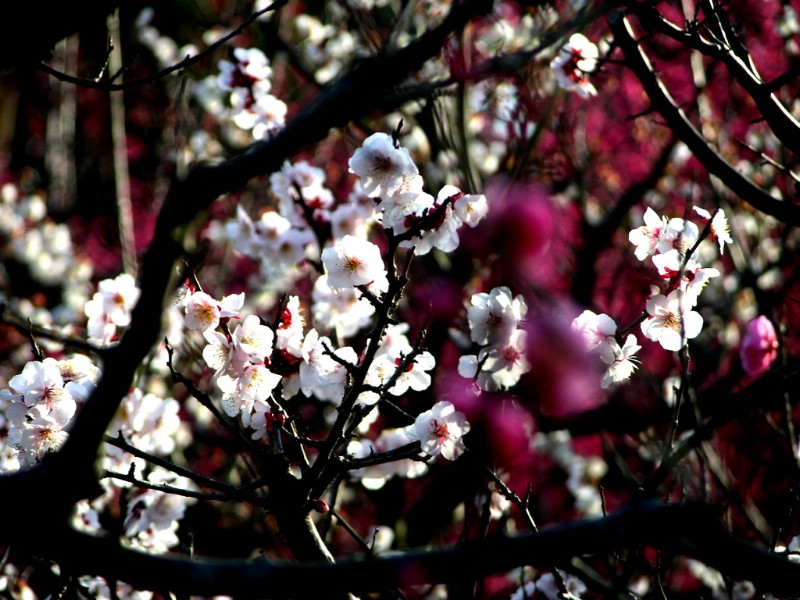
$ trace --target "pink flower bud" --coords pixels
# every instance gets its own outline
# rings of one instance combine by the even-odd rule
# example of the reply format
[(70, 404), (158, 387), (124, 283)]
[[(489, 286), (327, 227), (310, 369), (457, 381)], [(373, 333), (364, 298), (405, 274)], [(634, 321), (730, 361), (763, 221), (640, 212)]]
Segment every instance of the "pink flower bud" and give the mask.
[(321, 499), (309, 499), (308, 504), (309, 508), (321, 514), (325, 514), (329, 512), (330, 508), (328, 504), (325, 500)]
[(749, 322), (740, 351), (742, 365), (746, 373), (753, 378), (757, 378), (766, 372), (777, 357), (779, 344), (774, 326), (768, 318), (762, 315)]

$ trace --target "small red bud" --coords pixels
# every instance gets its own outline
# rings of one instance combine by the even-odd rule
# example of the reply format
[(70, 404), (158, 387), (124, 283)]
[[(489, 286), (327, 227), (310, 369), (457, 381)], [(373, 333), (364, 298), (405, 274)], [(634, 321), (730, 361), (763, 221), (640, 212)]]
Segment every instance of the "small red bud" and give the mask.
[(311, 499), (309, 502), (311, 509), (321, 514), (325, 514), (329, 512), (330, 508), (328, 504), (325, 500), (321, 499)]

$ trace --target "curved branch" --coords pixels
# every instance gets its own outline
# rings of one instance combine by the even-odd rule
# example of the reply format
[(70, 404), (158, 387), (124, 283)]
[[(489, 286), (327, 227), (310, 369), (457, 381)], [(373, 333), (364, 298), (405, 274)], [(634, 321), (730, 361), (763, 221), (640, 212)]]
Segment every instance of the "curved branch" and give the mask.
[(187, 56), (184, 60), (163, 69), (149, 76), (121, 83), (113, 83), (113, 79), (109, 81), (101, 81), (97, 79), (89, 79), (70, 75), (57, 70), (42, 61), (37, 67), (44, 72), (61, 81), (74, 84), (80, 87), (103, 90), (108, 92), (128, 90), (142, 85), (154, 83), (163, 78), (175, 72), (195, 64), (235, 37), (239, 35), (256, 20), (261, 16), (267, 13), (278, 9), (286, 4), (289, 0), (275, 0), (271, 5), (253, 13), (234, 30), (223, 36), (194, 56)]
[(719, 570), (753, 582), (760, 591), (795, 597), (800, 596), (800, 566), (778, 555), (735, 538), (720, 525), (716, 508), (704, 504), (684, 505), (666, 505), (653, 499), (634, 503), (607, 517), (559, 525), (528, 535), (489, 538), (447, 549), (416, 549), (401, 553), (344, 559), (335, 564), (301, 564), (259, 559), (228, 560), (149, 555), (120, 546), (116, 540), (70, 532), (53, 539), (47, 555), (59, 562), (66, 571), (75, 575), (91, 574), (128, 582), (138, 589), (168, 589), (178, 594), (229, 595), (238, 598), (308, 598), (331, 597), (343, 592), (364, 593), (423, 583), (442, 583), (462, 577), (465, 572), (478, 577), (526, 565), (550, 568), (554, 564), (566, 564), (576, 556), (610, 554), (623, 548), (635, 549), (647, 545), (669, 552), (696, 558)]
[[(783, 105), (773, 93), (773, 86), (763, 81), (742, 45), (738, 44), (736, 49), (726, 47), (722, 44), (707, 39), (700, 35), (699, 31), (684, 31), (666, 19), (651, 6), (643, 5), (634, 7), (634, 13), (649, 30), (661, 33), (705, 55), (722, 61), (736, 80), (751, 97), (774, 134), (786, 148), (800, 156), (800, 124)], [(716, 18), (722, 15), (717, 9), (708, 9), (713, 11)], [(730, 29), (722, 23), (723, 30)]]
[(742, 175), (731, 165), (710, 145), (677, 105), (665, 87), (655, 74), (651, 64), (634, 37), (630, 24), (621, 11), (614, 11), (608, 20), (616, 44), (622, 49), (628, 65), (640, 80), (655, 110), (659, 112), (673, 132), (684, 142), (710, 173), (718, 177), (729, 189), (755, 208), (792, 226), (800, 225), (800, 206), (775, 198)]

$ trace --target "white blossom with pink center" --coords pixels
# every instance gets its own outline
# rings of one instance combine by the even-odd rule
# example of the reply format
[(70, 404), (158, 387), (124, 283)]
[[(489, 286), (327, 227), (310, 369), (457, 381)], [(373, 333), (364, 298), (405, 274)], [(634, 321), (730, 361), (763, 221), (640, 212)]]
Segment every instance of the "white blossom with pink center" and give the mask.
[(411, 439), (420, 441), (422, 451), (432, 457), (441, 456), (448, 460), (455, 460), (464, 452), (465, 448), (462, 437), (470, 431), (470, 425), (463, 413), (456, 411), (452, 403), (445, 401), (439, 401), (429, 410), (424, 412), (418, 416), (408, 432)]
[(190, 329), (198, 330), (202, 332), (215, 329), (219, 326), (221, 319), (237, 317), (244, 303), (245, 294), (243, 293), (225, 296), (221, 301), (217, 301), (205, 292), (195, 291), (185, 302), (185, 325)]
[(668, 222), (667, 218), (658, 215), (652, 208), (648, 207), (645, 212), (643, 217), (645, 225), (636, 228), (629, 232), (629, 241), (636, 246), (634, 253), (637, 259), (643, 261), (649, 256), (655, 253), (660, 241), (666, 230)]
[[(402, 371), (396, 380), (395, 384), (389, 389), (389, 393), (396, 396), (401, 396), (411, 389), (415, 391), (423, 391), (431, 385), (431, 377), (429, 373), (435, 366), (435, 359), (431, 353), (427, 351), (423, 351), (417, 355), (407, 368)], [(396, 367), (400, 368), (401, 358), (395, 359)]]
[(646, 304), (646, 310), (649, 316), (641, 325), (642, 332), (648, 339), (658, 342), (665, 349), (671, 351), (679, 351), (685, 344), (687, 340), (697, 337), (702, 329), (703, 319), (700, 314), (690, 309), (690, 305), (682, 291), (678, 289), (666, 296), (659, 294), (650, 297)]
[(321, 257), (327, 276), (327, 284), (331, 289), (345, 288), (363, 285), (369, 285), (371, 291), (385, 291), (388, 287), (387, 275), (382, 257), (378, 246), (368, 241), (348, 235), (338, 241), (335, 245), (324, 250)]
[(510, 339), (512, 333), (523, 319), (527, 311), (527, 306), (521, 294), (513, 298), (510, 289), (504, 286), (495, 288), (489, 293), (482, 293), (474, 294), (471, 299), (471, 305), (468, 309), (468, 317), (471, 339), (478, 344), (502, 345)]
[(720, 276), (719, 269), (702, 267), (699, 263), (692, 259), (686, 260), (676, 248), (661, 254), (657, 254), (652, 257), (653, 262), (663, 279), (672, 280), (677, 277), (679, 288), (685, 293), (685, 300), (690, 307), (696, 305), (700, 293), (712, 278)]
[(580, 33), (575, 33), (570, 37), (568, 42), (560, 49), (558, 55), (553, 60), (550, 65), (554, 72), (559, 86), (566, 90), (578, 93), (582, 98), (586, 98), (597, 95), (597, 90), (590, 80), (589, 75), (596, 69), (599, 52), (597, 46)]
[(706, 223), (711, 220), (710, 232), (712, 237), (718, 243), (720, 254), (724, 254), (724, 248), (725, 244), (732, 244), (733, 240), (730, 235), (730, 227), (726, 215), (720, 207), (713, 216), (706, 210), (696, 206), (692, 208), (702, 219)]
[(381, 132), (377, 132), (368, 137), (349, 160), (349, 170), (360, 178), (364, 192), (371, 197), (387, 197), (394, 193), (400, 185), (404, 177), (418, 174), (418, 169), (411, 158), (407, 149), (403, 147), (396, 147), (394, 141), (390, 135)]

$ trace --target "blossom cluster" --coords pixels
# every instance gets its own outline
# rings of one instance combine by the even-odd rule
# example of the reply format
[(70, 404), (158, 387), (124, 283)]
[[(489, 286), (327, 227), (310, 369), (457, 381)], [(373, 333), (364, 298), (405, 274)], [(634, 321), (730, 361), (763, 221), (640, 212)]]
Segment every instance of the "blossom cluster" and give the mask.
[(531, 369), (526, 356), (526, 333), (521, 324), (527, 312), (527, 306), (522, 296), (512, 297), (511, 291), (506, 287), (498, 287), (487, 293), (474, 294), (467, 310), (471, 341), (480, 346), (478, 354), (463, 355), (459, 360), (458, 371), (461, 376), (472, 379), (480, 389), (490, 391), (510, 388), (515, 385), (523, 374)]
[[(641, 325), (642, 332), (648, 339), (658, 342), (665, 350), (678, 351), (685, 345), (687, 340), (698, 337), (703, 325), (702, 315), (692, 309), (696, 306), (700, 293), (711, 279), (720, 275), (719, 270), (702, 266), (694, 257), (696, 245), (701, 241), (699, 225), (685, 218), (669, 218), (657, 215), (649, 206), (644, 215), (645, 224), (632, 230), (629, 235), (630, 242), (636, 246), (635, 255), (641, 262), (650, 257), (659, 274), (666, 284), (666, 290), (655, 288), (647, 301), (646, 308), (647, 316)], [(719, 245), (720, 254), (724, 252), (724, 245), (732, 243), (725, 214), (720, 208), (712, 215), (700, 207), (693, 208), (703, 222), (708, 224), (708, 233)]]
[[(101, 375), (101, 369), (86, 355), (77, 354), (26, 362), (20, 373), (10, 378), (7, 388), (0, 390), (0, 426), (4, 433), (0, 442), (0, 471), (7, 472), (28, 468), (42, 461), (49, 453), (57, 451), (69, 438), (71, 425), (85, 403), (94, 391)], [(119, 513), (117, 503), (121, 502), (127, 512), (122, 528), (124, 542), (147, 551), (162, 553), (178, 544), (177, 530), (188, 500), (157, 488), (164, 484), (185, 489), (192, 488), (190, 483), (163, 469), (155, 467), (114, 445), (105, 444), (101, 456), (101, 467), (111, 474), (100, 480), (105, 492), (91, 501), (81, 500), (75, 507), (73, 522), (76, 528), (96, 533), (102, 531), (101, 516), (104, 512)], [(134, 388), (123, 400), (108, 432), (143, 452), (168, 457), (186, 441), (185, 425), (178, 416), (179, 404), (173, 399), (168, 399)], [(85, 305), (88, 338), (94, 343), (105, 345), (116, 339), (121, 329), (130, 323), (130, 311), (138, 298), (139, 290), (131, 276), (122, 275), (100, 281), (99, 290)], [(130, 476), (141, 477), (142, 486), (131, 483)]]
[[(644, 316), (641, 323), (641, 331), (645, 337), (660, 344), (665, 350), (678, 351), (685, 345), (687, 340), (698, 337), (703, 325), (702, 315), (694, 310), (701, 292), (711, 279), (720, 275), (719, 269), (703, 267), (694, 257), (696, 248), (701, 241), (701, 229), (689, 219), (661, 217), (649, 206), (644, 213), (645, 224), (630, 231), (628, 240), (636, 246), (634, 253), (637, 259), (644, 261), (650, 256), (660, 276), (665, 282), (665, 290), (655, 286), (646, 302)], [(586, 310), (573, 320), (572, 327), (581, 336), (587, 350), (598, 355), (605, 367), (601, 385), (605, 388), (630, 378), (637, 365), (635, 355), (641, 347), (633, 333), (627, 333), (623, 339), (614, 320), (610, 316)], [(702, 221), (708, 224), (708, 235), (719, 244), (720, 253), (724, 252), (724, 245), (732, 242), (724, 212), (719, 209), (713, 216), (702, 208), (695, 207), (695, 211)]]
[[(245, 304), (244, 293), (217, 299), (189, 285), (182, 298), (186, 329), (201, 331), (206, 344), (201, 355), (212, 372), (223, 410), (248, 430), (253, 440), (274, 439), (266, 434), (282, 426), (288, 406), (283, 404), (299, 395), (341, 406), (357, 368), (366, 370), (355, 404), (360, 413), (356, 434), (349, 442), (348, 453), (355, 458), (418, 443), (423, 456), (456, 459), (464, 450), (463, 436), (469, 431), (469, 422), (448, 402), (439, 402), (406, 427), (380, 430), (376, 435), (369, 428), (379, 420), (381, 399), (429, 389), (436, 361), (431, 353), (410, 343), (406, 323), (387, 325), (367, 365), (355, 346), (341, 343), (372, 325), (377, 305), (389, 301), (390, 284), (386, 263), (380, 247), (369, 238), (376, 225), (398, 239), (397, 245), (411, 247), (419, 255), (433, 250), (452, 251), (458, 244), (458, 229), (465, 224), (475, 227), (489, 207), (483, 194), (465, 194), (453, 186), (445, 186), (436, 199), (422, 190), (422, 179), (407, 149), (400, 146), (392, 136), (378, 133), (367, 138), (350, 160), (350, 170), (360, 178), (347, 202), (338, 202), (325, 184), (322, 171), (303, 162), (287, 163), (269, 179), (272, 195), (278, 202), (277, 210), (265, 210), (256, 222), (239, 206), (236, 218), (225, 225), (225, 235), (240, 253), (270, 264), (273, 272), (289, 277), (315, 273), (307, 268), (317, 255), (322, 272), (317, 274), (307, 311), (313, 316), (313, 326), (306, 327), (304, 303), (297, 294), (284, 298), (279, 316), (271, 327), (255, 314), (240, 314)], [(410, 457), (352, 471), (367, 487), (376, 488), (393, 475), (415, 477), (425, 472), (426, 464)], [(506, 358), (512, 348), (521, 353), (514, 370), (524, 364), (524, 333), (516, 328), (526, 309), (519, 297), (511, 302), (516, 317), (507, 332), (493, 332), (486, 352), (502, 353)], [(511, 376), (494, 356), (486, 364), (495, 377), (507, 382)]]
[(0, 418), (6, 436), (0, 468), (3, 472), (29, 467), (41, 461), (47, 453), (58, 450), (68, 438), (68, 427), (78, 408), (91, 394), (99, 376), (99, 369), (83, 355), (76, 355), (57, 360), (49, 357), (41, 361), (30, 361), (23, 367), (22, 372), (9, 380), (9, 388), (0, 390)]
[(222, 60), (218, 62), (219, 73), (215, 76), (210, 76), (201, 82), (195, 90), (195, 96), (202, 105), (222, 123), (229, 123), (240, 130), (251, 133), (253, 139), (264, 139), (284, 126), (288, 108), (286, 104), (271, 93), (272, 85), (271, 81), (272, 69), (268, 59), (259, 48), (234, 48), (231, 60)]
[(89, 340), (102, 346), (106, 346), (117, 340), (121, 329), (126, 327), (130, 324), (132, 311), (140, 295), (140, 291), (134, 278), (128, 274), (122, 274), (113, 279), (103, 279), (98, 285), (98, 290), (85, 305), (84, 310), (85, 314), (88, 318), (87, 329)]
[(483, 194), (466, 194), (454, 186), (446, 185), (439, 192), (435, 198), (423, 190), (423, 179), (405, 147), (399, 146), (390, 135), (379, 132), (368, 137), (348, 162), (351, 172), (359, 176), (361, 187), (365, 194), (378, 202), (379, 218), (383, 227), (398, 236), (411, 231), (410, 239), (403, 239), (400, 247), (412, 247), (417, 255), (425, 255), (435, 247), (444, 252), (452, 252), (459, 244), (458, 230), (464, 223), (474, 228), (486, 214), (489, 207)]

